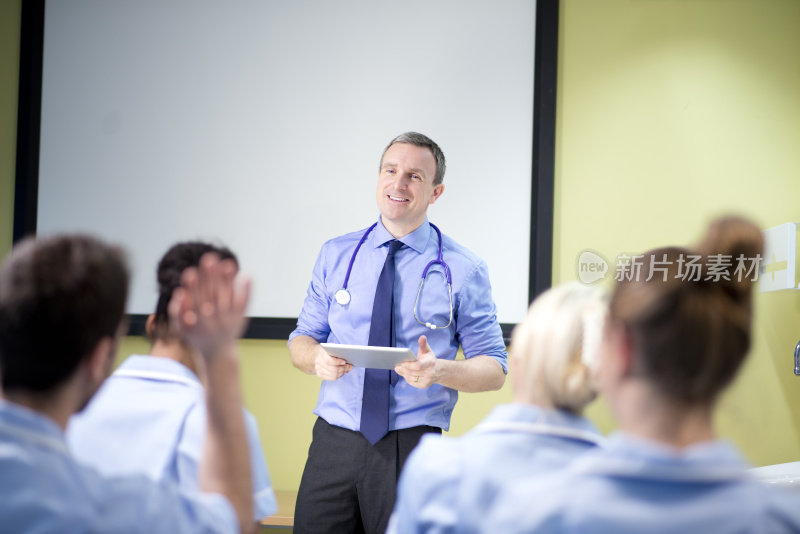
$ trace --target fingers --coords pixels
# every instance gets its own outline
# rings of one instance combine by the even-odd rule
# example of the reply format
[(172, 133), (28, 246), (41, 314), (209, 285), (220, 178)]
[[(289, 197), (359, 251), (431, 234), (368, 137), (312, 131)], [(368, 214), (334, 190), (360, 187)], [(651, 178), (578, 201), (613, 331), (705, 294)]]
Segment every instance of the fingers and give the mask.
[(225, 312), (232, 309), (233, 291), (233, 278), (227, 265), (224, 261), (220, 261), (213, 257), (211, 257), (202, 264), (202, 267), (207, 270), (207, 282), (208, 286), (207, 291), (209, 295), (208, 309), (210, 315), (218, 311)]
[(397, 374), (405, 379), (409, 383), (415, 380), (419, 373), (420, 372), (412, 370), (407, 367), (407, 363), (404, 362), (396, 365), (394, 369)]
[(239, 314), (244, 315), (248, 305), (251, 291), (252, 282), (250, 277), (246, 276), (237, 276), (234, 280), (234, 290), (232, 296), (233, 309)]
[(436, 382), (436, 357), (429, 345), (428, 345), (426, 336), (422, 335), (418, 340), (419, 349), (416, 360), (411, 362), (404, 362), (395, 366), (395, 372), (404, 378), (409, 385), (421, 389), (429, 387)]
[(210, 356), (232, 346), (241, 335), (247, 322), (245, 312), (250, 293), (250, 280), (244, 277), (238, 279), (236, 263), (230, 260), (220, 260), (214, 253), (206, 253), (200, 260), (198, 267), (186, 269), (181, 276), (181, 287), (176, 289), (168, 307), (170, 315), (176, 330), (188, 342), (205, 356)]
[(181, 318), (181, 310), (184, 304), (185, 293), (181, 288), (177, 288), (173, 293), (168, 303), (167, 308), (168, 317), (173, 324), (176, 327)]
[(402, 362), (395, 367), (396, 372), (402, 376), (417, 374), (423, 371), (425, 367), (430, 365), (427, 355), (432, 353), (429, 346), (428, 347), (426, 336), (422, 335), (418, 341), (419, 348), (416, 361)]
[[(190, 289), (194, 288), (199, 301), (201, 314), (206, 317), (210, 317), (216, 314), (221, 314), (243, 310), (244, 308), (236, 305), (236, 301), (242, 298), (246, 300), (249, 295), (249, 286), (236, 287), (234, 283), (237, 272), (236, 263), (229, 259), (221, 261), (216, 254), (208, 253), (201, 258), (198, 269), (187, 269), (183, 276), (185, 286)], [(236, 294), (244, 291), (244, 295)]]
[(423, 389), (430, 387), (431, 385), (435, 383), (435, 376), (434, 367), (429, 366), (424, 368), (411, 368), (411, 366), (419, 366), (415, 363), (405, 363), (396, 365), (395, 371), (398, 375), (403, 377), (409, 385), (416, 388)]
[[(214, 284), (220, 276), (215, 272), (219, 259), (216, 255), (204, 254), (201, 258), (198, 266), (197, 281), (194, 293), (198, 301), (200, 313), (203, 317), (210, 317), (214, 311), (213, 303), (215, 300), (215, 292), (216, 288)], [(194, 270), (188, 270), (187, 275), (191, 275)]]
[(330, 355), (325, 350), (320, 347), (315, 360), (315, 370), (320, 379), (330, 381), (339, 379), (353, 369), (353, 366), (344, 360)]
[[(395, 369), (399, 369), (406, 374), (418, 374), (424, 372), (432, 366), (434, 362), (431, 358), (427, 356), (422, 359), (421, 360), (418, 355), (418, 360), (407, 362), (403, 362), (397, 365)], [(402, 374), (399, 371), (398, 374)]]
[(193, 309), (192, 297), (184, 288), (180, 287), (174, 291), (167, 308), (168, 313), (173, 329), (180, 332), (185, 330), (190, 329), (196, 325), (198, 320), (197, 316)]
[(419, 348), (418, 355), (422, 353), (432, 352), (427, 342), (427, 338), (425, 335), (421, 335), (418, 340), (418, 341)]

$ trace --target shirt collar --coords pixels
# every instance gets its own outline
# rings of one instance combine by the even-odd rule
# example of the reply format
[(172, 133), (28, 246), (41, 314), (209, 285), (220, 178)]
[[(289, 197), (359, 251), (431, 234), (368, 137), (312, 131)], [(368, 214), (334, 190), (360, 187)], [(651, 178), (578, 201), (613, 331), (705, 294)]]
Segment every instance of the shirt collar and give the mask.
[(15, 403), (0, 399), (0, 436), (7, 433), (7, 437), (12, 439), (40, 445), (68, 454), (62, 430), (57, 424), (45, 415)]
[[(415, 230), (399, 239), (403, 244), (421, 254), (424, 252), (433, 233), (429, 222), (426, 216), (423, 223)], [(379, 248), (389, 241), (396, 239), (384, 226), (380, 216), (372, 238), (372, 244), (374, 248)]]
[(488, 421), (511, 421), (528, 422), (566, 426), (583, 429), (591, 431), (597, 431), (593, 424), (583, 417), (561, 410), (543, 408), (532, 404), (522, 403), (511, 403), (496, 406), (486, 419)]
[(113, 376), (120, 372), (126, 373), (133, 372), (155, 373), (150, 378), (160, 378), (164, 380), (170, 380), (170, 377), (174, 377), (176, 382), (184, 382), (188, 381), (194, 383), (199, 386), (201, 385), (199, 378), (187, 367), (181, 363), (172, 359), (163, 357), (155, 356), (131, 355), (123, 362)]
[(604, 449), (576, 463), (576, 469), (600, 473), (607, 473), (641, 479), (670, 480), (686, 482), (702, 482), (728, 480), (745, 477), (748, 465), (735, 448), (728, 442), (720, 440), (698, 443), (682, 449), (676, 449), (666, 445), (647, 440), (619, 431), (609, 438)]

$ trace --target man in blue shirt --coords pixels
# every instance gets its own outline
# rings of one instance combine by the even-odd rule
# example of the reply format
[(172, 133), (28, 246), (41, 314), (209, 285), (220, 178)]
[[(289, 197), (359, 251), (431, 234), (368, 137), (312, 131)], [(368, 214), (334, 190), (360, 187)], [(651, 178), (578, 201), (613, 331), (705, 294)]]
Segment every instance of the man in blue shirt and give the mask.
[[(390, 141), (380, 160), (376, 198), (381, 217), (373, 227), (337, 237), (324, 244), (319, 254), (296, 330), (290, 335), (289, 348), (293, 365), (305, 372), (323, 379), (315, 414), (319, 415), (299, 491), (295, 516), (295, 532), (384, 532), (394, 504), (396, 483), (404, 461), (424, 433), (447, 430), (459, 390), (473, 392), (500, 389), (506, 377), (506, 351), (492, 298), (486, 263), (428, 223), (426, 209), (442, 195), (445, 158), (437, 144), (421, 133), (407, 132)], [(319, 342), (369, 345), (376, 288), (393, 240), (403, 245), (394, 254), (393, 317), (390, 329), (394, 346), (410, 348), (417, 353), (416, 361), (399, 364), (391, 374), (388, 404), (388, 433), (373, 444), (361, 434), (362, 401), (366, 372), (326, 353)], [(421, 291), (418, 282), (431, 260), (444, 260), (431, 265)], [(466, 359), (454, 360), (460, 345)], [(448, 293), (447, 272), (452, 280), (452, 299)]]
[[(210, 252), (221, 258), (237, 262), (235, 255), (228, 249), (201, 242), (181, 242), (172, 246), (160, 260), (156, 271), (159, 294), (155, 312), (148, 317), (146, 331), (153, 343), (149, 355), (133, 355), (127, 358), (103, 385), (85, 410), (71, 418), (66, 433), (69, 448), (78, 460), (97, 469), (104, 475), (146, 474), (154, 480), (169, 479), (190, 490), (196, 491), (198, 487), (198, 471), (203, 452), (206, 418), (204, 395), (201, 379), (205, 380), (199, 354), (171, 327), (167, 308), (174, 292), (180, 285), (181, 274), (186, 268), (197, 267), (203, 255)], [(254, 416), (245, 410), (253, 484), (254, 518), (257, 523), (278, 511)]]
[(206, 255), (198, 268), (184, 271), (181, 285), (169, 305), (170, 316), (178, 332), (201, 354), (208, 376), (205, 391), (208, 417), (199, 492), (187, 492), (168, 482), (157, 483), (143, 476), (107, 478), (72, 459), (62, 434), (70, 416), (84, 407), (107, 376), (124, 326), (123, 318), (129, 278), (123, 251), (89, 236), (56, 236), (27, 240), (16, 246), (0, 270), (0, 368), (2, 372), (2, 395), (0, 411), (0, 532), (101, 532), (228, 533), (252, 526), (252, 502), (249, 460), (239, 381), (236, 342), (244, 327), (249, 284), (234, 284), (235, 265)]

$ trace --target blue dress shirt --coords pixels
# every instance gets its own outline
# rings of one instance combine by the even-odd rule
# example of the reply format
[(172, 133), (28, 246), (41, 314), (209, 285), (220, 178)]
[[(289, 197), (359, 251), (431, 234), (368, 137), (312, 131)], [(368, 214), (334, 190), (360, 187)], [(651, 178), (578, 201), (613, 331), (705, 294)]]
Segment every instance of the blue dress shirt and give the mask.
[[(400, 239), (405, 245), (395, 255), (396, 275), (394, 287), (396, 347), (409, 347), (416, 355), (419, 335), (425, 334), (434, 353), (438, 358), (454, 360), (460, 344), (465, 358), (483, 355), (495, 358), (506, 372), (507, 357), (501, 329), (497, 320), (486, 264), (472, 253), (443, 234), (443, 258), (451, 270), (453, 295), (453, 320), (449, 328), (431, 330), (415, 321), (413, 309), (421, 277), (426, 265), (438, 255), (438, 236), (427, 220), (418, 229)], [(342, 288), (350, 259), (365, 230), (346, 234), (326, 242), (319, 253), (298, 324), (289, 339), (302, 335), (309, 336), (320, 342), (367, 345), (374, 297), (379, 275), (387, 255), (387, 243), (394, 238), (379, 220), (356, 255), (347, 287), (352, 299), (345, 305), (338, 304), (333, 295)], [(450, 416), (457, 400), (457, 391), (437, 384), (423, 390), (412, 387), (392, 372), (389, 413), (389, 431), (425, 425), (449, 429)], [(323, 381), (314, 413), (334, 425), (357, 431), (360, 427), (364, 368), (356, 368), (336, 381)], [(446, 283), (441, 266), (431, 267), (419, 300), (418, 315), (421, 321), (441, 325), (447, 324), (450, 310)]]
[(83, 533), (87, 532), (142, 533), (233, 533), (239, 531), (238, 520), (232, 507), (222, 495), (181, 492), (177, 486), (166, 482), (158, 484), (143, 476), (104, 478), (91, 468), (78, 463), (70, 456), (61, 430), (53, 421), (38, 413), (6, 401), (0, 401), (0, 533)]
[(584, 418), (560, 411), (548, 410), (525, 404), (498, 405), (487, 418), (473, 430), (459, 438), (426, 435), (405, 464), (398, 488), (398, 497), (387, 533), (414, 533), (479, 532), (481, 521), (491, 506), (500, 488), (516, 479), (547, 473), (564, 467), (575, 458), (594, 447), (602, 438), (591, 423)]
[[(205, 395), (202, 385), (194, 373), (179, 362), (163, 357), (132, 355), (109, 377), (84, 411), (71, 417), (66, 434), (68, 444), (76, 459), (94, 467), (106, 476), (144, 474), (154, 480), (170, 479), (190, 491), (198, 491), (198, 471), (203, 452), (206, 428)], [(277, 512), (277, 505), (260, 441), (256, 419), (245, 410), (245, 420), (250, 449), (255, 519), (260, 520)]]
[(748, 474), (746, 464), (730, 444), (720, 441), (697, 444), (680, 451), (620, 433), (607, 442), (607, 446), (586, 454), (557, 476), (519, 481), (508, 487), (497, 500), (497, 505), (484, 523), (484, 531), (510, 533), (533, 532), (599, 534), (680, 533), (771, 533), (800, 532), (800, 495), (763, 484)]

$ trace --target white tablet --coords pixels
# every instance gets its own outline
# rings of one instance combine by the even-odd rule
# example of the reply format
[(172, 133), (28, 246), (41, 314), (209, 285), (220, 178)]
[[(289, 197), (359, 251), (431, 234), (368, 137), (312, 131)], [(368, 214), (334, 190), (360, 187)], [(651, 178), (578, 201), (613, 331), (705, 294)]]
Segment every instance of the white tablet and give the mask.
[(380, 369), (394, 369), (395, 365), (404, 361), (412, 361), (416, 359), (416, 355), (408, 348), (363, 346), (328, 343), (321, 343), (321, 345), (329, 354), (343, 359), (357, 367)]

